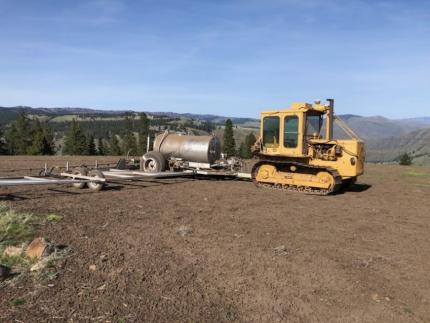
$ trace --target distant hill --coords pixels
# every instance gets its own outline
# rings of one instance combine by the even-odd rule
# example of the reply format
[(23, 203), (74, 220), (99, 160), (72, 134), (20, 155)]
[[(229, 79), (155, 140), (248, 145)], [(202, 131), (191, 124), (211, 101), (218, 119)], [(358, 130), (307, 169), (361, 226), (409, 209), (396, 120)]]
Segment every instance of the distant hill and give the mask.
[(430, 164), (430, 128), (417, 130), (404, 135), (389, 137), (390, 138), (374, 139), (370, 139), (366, 141), (366, 148), (368, 152), (368, 160), (376, 162), (381, 161), (392, 161), (397, 160), (400, 155), (404, 153), (408, 153), (414, 157), (414, 162), (421, 164)]
[(399, 121), (407, 123), (411, 122), (415, 124), (417, 124), (416, 123), (425, 125), (430, 127), (430, 117), (423, 117), (419, 118), (414, 118), (402, 119)]
[[(140, 112), (131, 110), (105, 110), (82, 108), (72, 108), (68, 107), (62, 108), (35, 108), (24, 106), (18, 106), (14, 107), (0, 107), (0, 124), (6, 124), (16, 119), (17, 115), (22, 112), (24, 112), (30, 115), (43, 116), (54, 121), (62, 120), (63, 121), (69, 121), (62, 118), (58, 118), (64, 116), (80, 116), (84, 118), (105, 118), (122, 117), (126, 114), (136, 114)], [(150, 116), (162, 118), (165, 117), (173, 119), (179, 118), (196, 120), (201, 121), (208, 121), (217, 124), (223, 124), (229, 117), (206, 114), (178, 113), (169, 112), (144, 112)], [(244, 125), (248, 127), (259, 127), (258, 119), (248, 118), (242, 118), (230, 117), (235, 125)]]
[(185, 113), (163, 112), (148, 112), (148, 114), (153, 115), (160, 116), (162, 115), (173, 118), (185, 118), (197, 120), (208, 121), (217, 124), (223, 124), (229, 118), (231, 119), (234, 124), (239, 125), (243, 125), (245, 124), (250, 127), (254, 126), (255, 127), (259, 127), (259, 120), (252, 118), (247, 118), (228, 117), (208, 114), (199, 114)]
[(16, 119), (18, 114), (24, 112), (30, 115), (41, 116), (46, 117), (49, 119), (60, 116), (69, 115), (81, 115), (102, 117), (103, 116), (121, 116), (127, 113), (131, 113), (133, 111), (120, 111), (98, 110), (82, 108), (34, 108), (26, 106), (17, 106), (15, 107), (0, 107), (0, 125), (5, 125)]
[(410, 132), (421, 129), (430, 127), (430, 118), (400, 119), (390, 119), (380, 116), (375, 116), (367, 117), (352, 115), (340, 115), (339, 117), (347, 123), (361, 138), (366, 140), (371, 139), (378, 139), (402, 136)]

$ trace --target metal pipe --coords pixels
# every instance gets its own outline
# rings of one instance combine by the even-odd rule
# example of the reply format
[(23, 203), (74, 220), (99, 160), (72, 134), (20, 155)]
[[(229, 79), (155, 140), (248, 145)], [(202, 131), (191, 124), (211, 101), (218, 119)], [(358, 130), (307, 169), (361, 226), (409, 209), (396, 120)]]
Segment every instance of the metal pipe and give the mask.
[(64, 173), (60, 173), (60, 176), (67, 177), (71, 178), (75, 180), (84, 180), (92, 182), (106, 182), (106, 179), (104, 178), (97, 177), (87, 176), (76, 174)]
[(89, 182), (89, 180), (60, 179), (56, 180), (48, 179), (31, 179), (22, 178), (18, 179), (7, 179), (9, 180), (1, 179), (0, 182), (0, 186), (9, 186), (30, 185), (41, 185), (60, 184), (72, 184), (76, 183)]
[(148, 173), (139, 171), (119, 170), (115, 169), (111, 169), (108, 171), (103, 171), (103, 174), (107, 177), (130, 179), (154, 178), (171, 178), (176, 177), (191, 176), (195, 174), (195, 172), (191, 170), (187, 170), (178, 172), (168, 172)]

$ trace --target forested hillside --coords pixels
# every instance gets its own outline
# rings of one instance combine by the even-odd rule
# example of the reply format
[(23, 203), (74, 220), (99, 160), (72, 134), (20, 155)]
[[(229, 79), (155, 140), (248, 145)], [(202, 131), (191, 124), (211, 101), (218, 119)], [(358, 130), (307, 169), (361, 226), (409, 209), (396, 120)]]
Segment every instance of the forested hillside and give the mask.
[[(157, 134), (167, 130), (187, 134), (203, 135), (213, 133), (224, 139), (224, 125), (227, 119), (219, 117), (220, 122), (215, 123), (201, 118), (195, 119), (176, 114), (168, 113), (147, 114), (128, 111), (102, 111), (72, 108), (58, 109), (48, 109), (42, 108), (34, 109), (27, 107), (16, 107), (12, 108), (0, 108), (1, 121), (0, 126), (0, 154), (23, 155), (27, 154), (38, 155), (60, 154), (81, 155), (127, 155), (138, 156), (147, 151), (147, 137), (154, 138)], [(250, 147), (255, 141), (258, 129), (234, 125), (233, 133), (236, 142), (233, 148), (235, 155), (239, 155), (245, 158), (250, 158)], [(245, 123), (251, 120), (237, 118), (233, 120)]]
[[(111, 111), (75, 108), (44, 108), (16, 107), (8, 108), (0, 107), (0, 153), (20, 154), (29, 153), (34, 154), (38, 153), (37, 145), (45, 147), (43, 151), (61, 154), (69, 152), (65, 148), (65, 141), (75, 119), (80, 132), (86, 137), (86, 143), (94, 142), (96, 153), (112, 154), (117, 155), (130, 153), (139, 154), (146, 148), (142, 138), (139, 147), (139, 136), (152, 136), (165, 130), (194, 134), (206, 134), (213, 133), (223, 140), (225, 123), (228, 118), (214, 115), (184, 114), (168, 112), (148, 112), (144, 114), (132, 111)], [(339, 115), (366, 143), (367, 160), (373, 162), (396, 162), (401, 154), (407, 153), (418, 163), (429, 163), (430, 145), (429, 135), (430, 131), (430, 118), (390, 119), (379, 116), (369, 117), (354, 115)], [(258, 136), (259, 122), (257, 118), (230, 118), (232, 122), (236, 148), (238, 154), (248, 135)], [(46, 142), (42, 145), (41, 143), (29, 145), (24, 150), (20, 139), (12, 139), (6, 140), (8, 136), (17, 136), (13, 126), (24, 112), (29, 124), (20, 128), (28, 128), (30, 132), (23, 135)], [(73, 151), (88, 154), (93, 152), (92, 147)], [(345, 137), (342, 131), (335, 127), (335, 137), (340, 138)], [(143, 114), (148, 125), (143, 126), (139, 120)], [(52, 149), (45, 148), (47, 141)], [(12, 148), (11, 145), (17, 145), (22, 148)], [(133, 141), (134, 136), (136, 144), (126, 141)], [(100, 145), (102, 151), (97, 150)]]

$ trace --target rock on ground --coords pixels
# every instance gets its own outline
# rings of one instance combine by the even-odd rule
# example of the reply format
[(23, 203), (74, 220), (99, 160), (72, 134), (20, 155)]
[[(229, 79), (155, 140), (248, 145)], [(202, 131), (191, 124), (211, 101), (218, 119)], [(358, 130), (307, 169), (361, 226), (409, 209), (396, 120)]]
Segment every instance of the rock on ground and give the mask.
[(11, 270), (9, 267), (5, 266), (0, 264), (0, 280), (3, 280), (9, 277)]
[(49, 255), (52, 251), (51, 252), (52, 247), (51, 246), (44, 238), (40, 237), (34, 239), (27, 248), (26, 253), (27, 257), (32, 258), (36, 258), (38, 259), (44, 256), (45, 256)]
[(3, 256), (10, 257), (17, 257), (21, 255), (23, 251), (23, 247), (7, 246), (3, 253)]

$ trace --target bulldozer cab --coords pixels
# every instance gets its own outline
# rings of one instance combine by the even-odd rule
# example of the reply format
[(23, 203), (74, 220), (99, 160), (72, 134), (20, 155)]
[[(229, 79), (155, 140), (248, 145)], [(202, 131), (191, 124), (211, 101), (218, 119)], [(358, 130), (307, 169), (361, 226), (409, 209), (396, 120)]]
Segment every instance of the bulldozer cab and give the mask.
[[(328, 105), (322, 105), (318, 102), (313, 105), (306, 103), (294, 103), (290, 109), (275, 111), (262, 112), (261, 117), (261, 127), (262, 149), (261, 153), (268, 155), (275, 156), (307, 157), (307, 143), (311, 140), (332, 140), (332, 102)], [(326, 135), (322, 135), (323, 125), (325, 120)]]

